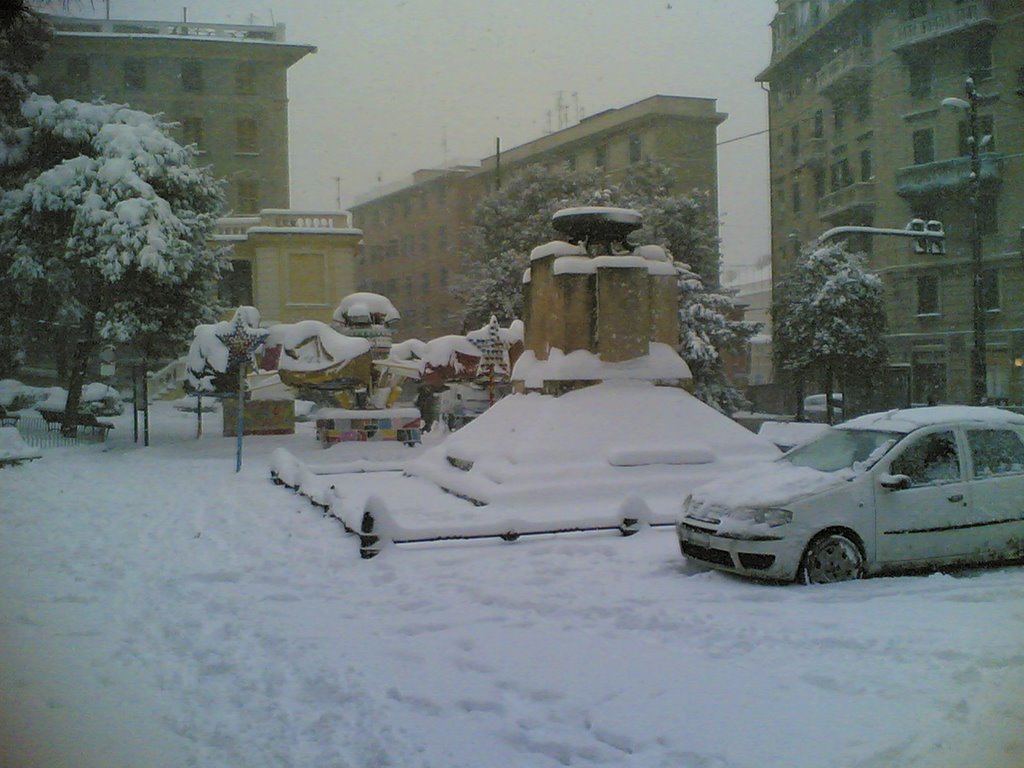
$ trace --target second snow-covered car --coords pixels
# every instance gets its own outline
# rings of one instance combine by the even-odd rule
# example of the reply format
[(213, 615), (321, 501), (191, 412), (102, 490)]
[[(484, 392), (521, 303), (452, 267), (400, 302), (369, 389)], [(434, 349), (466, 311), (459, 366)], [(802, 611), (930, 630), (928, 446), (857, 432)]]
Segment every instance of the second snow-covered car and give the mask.
[(1024, 416), (989, 407), (941, 406), (865, 415), (841, 425), (778, 459), (702, 485), (686, 499), (677, 529), (681, 551), (690, 560), (758, 579), (812, 583), (840, 581), (883, 572), (1024, 558)]

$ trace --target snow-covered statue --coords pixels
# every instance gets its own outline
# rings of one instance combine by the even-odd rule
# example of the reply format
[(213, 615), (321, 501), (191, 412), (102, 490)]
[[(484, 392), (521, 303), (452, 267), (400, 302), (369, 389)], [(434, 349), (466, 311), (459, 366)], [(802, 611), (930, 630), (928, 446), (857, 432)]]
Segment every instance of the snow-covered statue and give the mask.
[(534, 248), (524, 278), (525, 351), (513, 370), (512, 379), (519, 391), (541, 391), (555, 394), (600, 381), (624, 378), (654, 381), (661, 384), (680, 386), (692, 379), (689, 369), (676, 350), (679, 338), (677, 270), (663, 249), (655, 245), (633, 246), (627, 236), (642, 225), (642, 216), (636, 210), (604, 207), (562, 209), (553, 215), (553, 227), (566, 238)]
[(383, 359), (387, 356), (396, 323), (401, 319), (401, 315), (389, 299), (382, 295), (369, 292), (359, 292), (348, 295), (344, 298), (334, 312), (332, 326), (342, 334), (371, 340), (373, 359)]

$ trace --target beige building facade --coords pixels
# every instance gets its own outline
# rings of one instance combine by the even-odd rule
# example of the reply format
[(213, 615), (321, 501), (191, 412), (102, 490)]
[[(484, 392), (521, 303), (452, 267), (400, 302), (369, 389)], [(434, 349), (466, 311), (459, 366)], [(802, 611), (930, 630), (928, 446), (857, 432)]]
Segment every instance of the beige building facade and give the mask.
[(971, 205), (968, 193), (971, 162), (967, 114), (942, 106), (949, 97), (965, 98), (965, 80), (971, 75), (978, 93), (979, 132), (990, 137), (981, 147), (981, 187), (979, 215), (983, 255), (983, 296), (987, 333), (987, 392), (991, 400), (1021, 404), (1024, 357), (1024, 268), (1021, 258), (1024, 196), (1024, 10), (1019, 3), (1002, 0), (780, 0), (772, 26), (773, 50), (770, 64), (756, 79), (769, 84), (773, 282), (782, 282), (801, 249), (831, 227), (849, 224), (901, 229), (913, 218), (941, 221), (947, 236), (943, 253), (928, 252), (907, 239), (855, 237), (850, 247), (864, 252), (885, 286), (891, 381), (902, 381), (912, 402), (967, 402), (970, 398), (970, 356), (974, 338), (972, 328)]
[(341, 299), (355, 291), (357, 260), (363, 232), (352, 227), (348, 213), (266, 209), (253, 217), (227, 217), (218, 222), (215, 243), (232, 246), (232, 272), (224, 278), (222, 297), (229, 306), (251, 305), (257, 308), (265, 325), (313, 320), (329, 323)]
[(178, 123), (176, 139), (199, 146), (201, 163), (211, 165), (216, 176), (226, 181), (227, 205), (233, 215), (254, 215), (266, 208), (286, 209), (289, 205), (288, 118), (287, 69), (316, 48), (312, 46), (286, 42), (284, 25), (269, 26), (90, 19), (50, 16), (56, 32), (49, 53), (37, 68), (40, 90), (57, 98), (88, 100), (99, 97), (151, 113), (162, 113), (168, 121)]
[(482, 159), (480, 165), (418, 171), (407, 184), (364, 196), (352, 208), (355, 226), (364, 231), (365, 247), (359, 275), (360, 287), (388, 296), (403, 314), (400, 336), (426, 338), (462, 331), (460, 308), (449, 292), (449, 285), (462, 269), (461, 253), (476, 204), (508, 175), (531, 165), (587, 170), (602, 167), (612, 179), (633, 164), (653, 159), (677, 169), (680, 190), (701, 189), (717, 206), (717, 128), (728, 116), (717, 111), (714, 99), (657, 95), (621, 108), (600, 112), (564, 129)]

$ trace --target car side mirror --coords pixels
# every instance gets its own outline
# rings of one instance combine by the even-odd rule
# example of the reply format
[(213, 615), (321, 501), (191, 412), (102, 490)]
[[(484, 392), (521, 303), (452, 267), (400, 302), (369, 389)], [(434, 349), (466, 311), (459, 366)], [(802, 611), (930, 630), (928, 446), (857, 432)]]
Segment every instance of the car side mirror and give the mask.
[(910, 487), (911, 483), (911, 478), (903, 474), (891, 474), (885, 473), (879, 476), (879, 483), (882, 487), (892, 491), (905, 489)]

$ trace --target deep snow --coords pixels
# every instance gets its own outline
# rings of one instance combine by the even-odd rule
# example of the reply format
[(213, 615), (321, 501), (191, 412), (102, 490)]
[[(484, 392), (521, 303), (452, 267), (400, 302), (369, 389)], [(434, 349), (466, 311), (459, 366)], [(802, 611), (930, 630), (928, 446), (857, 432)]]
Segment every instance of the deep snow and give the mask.
[[(0, 472), (0, 737), (4, 767), (215, 766), (662, 766), (674, 768), (964, 766), (992, 768), (1024, 765), (1024, 567), (881, 579), (823, 587), (769, 587), (686, 565), (669, 529), (647, 530), (629, 539), (603, 533), (550, 539), (393, 547), (369, 562), (358, 559), (357, 542), (300, 497), (270, 484), (266, 466), (275, 447), (323, 464), (332, 452), (318, 450), (308, 425), (295, 437), (247, 438), (244, 470), (234, 474), (234, 440), (218, 437), (219, 415), (206, 416), (206, 436), (196, 442), (193, 417), (159, 404), (153, 412), (151, 447), (132, 445), (129, 415), (118, 416), (109, 444), (45, 450), (42, 460)], [(339, 492), (353, 498), (375, 494), (394, 507), (450, 503), (436, 488), (395, 472), (339, 477)]]

